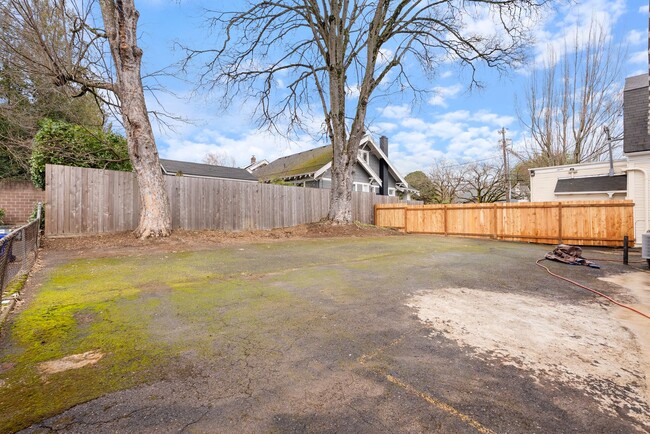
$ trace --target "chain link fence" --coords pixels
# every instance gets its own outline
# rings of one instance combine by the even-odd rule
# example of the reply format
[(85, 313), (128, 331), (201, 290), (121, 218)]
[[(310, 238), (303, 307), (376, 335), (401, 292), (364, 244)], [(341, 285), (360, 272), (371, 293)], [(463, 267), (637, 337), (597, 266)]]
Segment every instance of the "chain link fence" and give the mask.
[(36, 220), (15, 229), (0, 239), (0, 295), (4, 296), (5, 290), (9, 284), (16, 276), (24, 274), (28, 272), (34, 264), (38, 253), (40, 229), (42, 212), (42, 206), (39, 202)]

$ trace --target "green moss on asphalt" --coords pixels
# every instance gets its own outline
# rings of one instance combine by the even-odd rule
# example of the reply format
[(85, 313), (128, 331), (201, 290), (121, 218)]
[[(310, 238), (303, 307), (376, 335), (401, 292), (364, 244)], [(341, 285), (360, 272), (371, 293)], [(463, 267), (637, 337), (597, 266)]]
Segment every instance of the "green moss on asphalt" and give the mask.
[[(225, 249), (209, 252), (154, 255), (143, 258), (112, 258), (73, 261), (52, 271), (27, 309), (15, 317), (0, 355), (0, 364), (13, 367), (0, 372), (0, 406), (3, 410), (0, 432), (15, 431), (75, 405), (109, 393), (161, 378), (167, 374), (179, 354), (186, 350), (198, 350), (204, 356), (214, 355), (214, 341), (246, 339), (249, 344), (261, 350), (268, 345), (261, 336), (274, 317), (274, 312), (295, 308), (294, 324), (286, 323), (282, 327), (300, 327), (305, 303), (281, 287), (267, 285), (250, 272), (277, 272), (287, 268), (287, 262), (261, 261), (259, 249), (268, 254), (266, 246), (247, 247), (248, 251)], [(38, 363), (89, 351), (99, 351), (105, 356), (95, 365), (44, 376), (39, 372)], [(240, 349), (235, 348), (223, 357), (240, 357)], [(247, 267), (254, 262), (260, 266)]]
[(9, 283), (5, 289), (3, 296), (10, 296), (21, 291), (26, 283), (28, 277), (28, 273), (24, 273), (17, 276)]
[[(400, 264), (424, 264), (436, 251), (445, 253), (453, 249), (461, 250), (463, 255), (489, 251), (490, 245), (454, 240), (439, 243), (433, 238), (391, 237), (386, 239), (374, 238), (310, 240), (299, 240), (268, 244), (250, 244), (225, 247), (210, 251), (157, 254), (130, 257), (76, 260), (51, 270), (27, 308), (13, 318), (0, 354), (0, 406), (4, 415), (0, 420), (0, 432), (15, 431), (78, 404), (109, 393), (184, 372), (181, 355), (188, 352), (214, 360), (226, 359), (236, 361), (244, 357), (264, 356), (266, 360), (283, 356), (278, 349), (293, 346), (296, 338), (309, 331), (319, 338), (345, 340), (353, 338), (350, 332), (333, 326), (322, 331), (323, 322), (337, 313), (337, 306), (374, 297), (370, 275), (391, 281), (401, 274)], [(94, 365), (44, 376), (38, 370), (38, 363), (89, 351), (99, 351), (105, 356)]]

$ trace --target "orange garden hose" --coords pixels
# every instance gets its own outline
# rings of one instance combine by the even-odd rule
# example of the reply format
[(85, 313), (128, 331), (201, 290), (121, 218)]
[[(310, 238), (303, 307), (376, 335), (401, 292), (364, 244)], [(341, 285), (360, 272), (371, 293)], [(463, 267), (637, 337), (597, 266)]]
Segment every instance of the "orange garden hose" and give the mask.
[(536, 261), (536, 265), (540, 267), (545, 269), (551, 275), (580, 287), (600, 296), (605, 298), (611, 302), (619, 306), (632, 311), (650, 320), (650, 315), (642, 312), (630, 306), (620, 303), (616, 301), (610, 297), (598, 291), (581, 284), (572, 280), (559, 275), (552, 272), (549, 268), (545, 266), (540, 263), (542, 261), (547, 259), (543, 258)]

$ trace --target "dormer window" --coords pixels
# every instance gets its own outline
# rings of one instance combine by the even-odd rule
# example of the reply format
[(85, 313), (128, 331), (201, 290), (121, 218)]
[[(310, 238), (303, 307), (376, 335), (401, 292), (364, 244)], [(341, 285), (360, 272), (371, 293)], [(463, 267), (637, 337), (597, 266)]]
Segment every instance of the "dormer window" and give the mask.
[(359, 152), (358, 156), (359, 160), (366, 162), (364, 163), (369, 163), (369, 151), (367, 150), (359, 150)]

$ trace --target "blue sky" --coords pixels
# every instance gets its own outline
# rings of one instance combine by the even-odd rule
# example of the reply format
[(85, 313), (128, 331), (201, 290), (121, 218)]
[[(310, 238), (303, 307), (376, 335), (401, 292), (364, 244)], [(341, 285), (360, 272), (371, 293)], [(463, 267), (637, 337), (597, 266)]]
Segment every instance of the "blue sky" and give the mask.
[[(443, 159), (461, 162), (499, 158), (499, 129), (504, 126), (516, 147), (524, 133), (516, 117), (515, 98), (521, 99), (530, 73), (540, 62), (549, 44), (557, 45), (577, 27), (587, 29), (592, 19), (604, 27), (614, 43), (624, 45), (627, 49), (620, 86), (622, 90), (624, 77), (647, 72), (647, 45), (648, 1), (585, 0), (544, 13), (544, 20), (535, 30), (536, 44), (531, 49), (531, 60), (525, 67), (504, 77), (482, 69), (479, 78), (485, 85), (485, 89), (469, 92), (467, 79), (457, 69), (450, 65), (439, 71), (435, 79), (420, 83), (435, 93), (416, 107), (410, 104), (410, 99), (396, 97), (378, 107), (369, 107), (370, 130), (376, 138), (385, 134), (389, 139), (389, 154), (392, 162), (403, 175), (415, 170), (428, 171), (436, 160)], [(195, 91), (191, 77), (164, 78), (160, 83), (176, 95), (158, 92), (157, 98), (148, 97), (149, 109), (158, 109), (159, 100), (170, 113), (188, 119), (190, 123), (172, 122), (173, 129), (155, 127), (157, 144), (162, 158), (200, 162), (207, 152), (215, 152), (240, 166), (248, 165), (251, 155), (269, 160), (324, 144), (307, 137), (291, 142), (258, 128), (252, 118), (250, 103), (236, 101), (227, 109), (223, 109), (215, 95)], [(220, 2), (149, 0), (135, 0), (141, 15), (139, 24), (140, 44), (144, 51), (143, 73), (154, 71), (178, 61), (183, 53), (175, 47), (175, 40), (189, 45), (205, 43), (209, 36), (202, 17), (202, 9)]]

